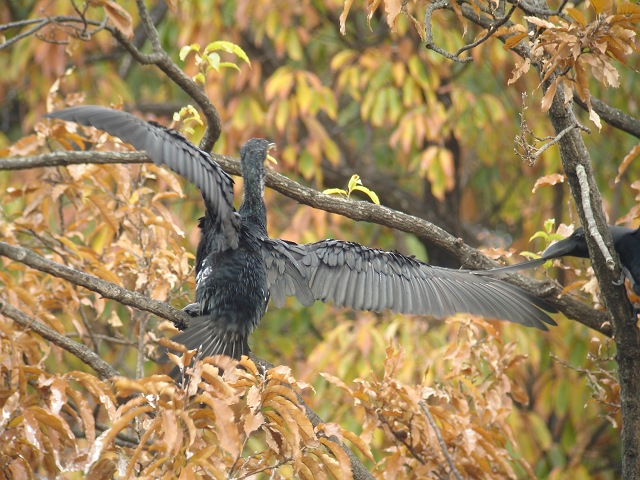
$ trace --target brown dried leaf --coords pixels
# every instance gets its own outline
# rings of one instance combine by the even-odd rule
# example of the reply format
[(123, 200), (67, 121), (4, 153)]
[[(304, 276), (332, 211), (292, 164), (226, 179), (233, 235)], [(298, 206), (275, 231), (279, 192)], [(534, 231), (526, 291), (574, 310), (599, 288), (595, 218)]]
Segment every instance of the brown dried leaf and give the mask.
[(540, 188), (546, 186), (555, 185), (559, 183), (563, 183), (566, 177), (562, 174), (556, 173), (541, 177), (537, 179), (531, 192), (534, 193)]
[(613, 0), (590, 0), (590, 3), (597, 15), (599, 15), (603, 13), (607, 13), (611, 12), (613, 4)]
[(109, 19), (118, 30), (119, 30), (130, 40), (133, 36), (133, 23), (131, 15), (122, 7), (113, 1), (108, 1), (104, 3), (105, 11)]
[(235, 416), (233, 410), (223, 401), (213, 399), (211, 403), (212, 408), (216, 416), (216, 431), (220, 441), (220, 446), (227, 452), (235, 458), (241, 453), (242, 446), (242, 442), (239, 430), (239, 426), (235, 421)]
[(11, 156), (27, 156), (36, 152), (42, 147), (45, 140), (36, 135), (29, 135), (20, 139), (8, 148), (8, 154)]
[(618, 173), (615, 179), (615, 183), (619, 183), (626, 170), (632, 161), (640, 155), (640, 143), (632, 148), (630, 152), (626, 155), (621, 163), (618, 168)]
[(350, 431), (342, 429), (342, 435), (354, 445), (366, 457), (373, 462), (376, 462), (371, 452), (370, 445), (364, 441), (363, 437), (356, 434)]
[(528, 33), (526, 31), (524, 32), (515, 33), (506, 39), (503, 45), (503, 50), (508, 50), (516, 46), (523, 39), (528, 37)]
[(339, 20), (340, 24), (340, 32), (342, 35), (346, 35), (346, 20), (350, 9), (353, 3), (353, 0), (345, 0), (343, 11), (340, 16)]
[(318, 440), (328, 449), (329, 449), (335, 458), (330, 457), (324, 453), (319, 455), (319, 457), (324, 465), (330, 470), (334, 477), (344, 479), (352, 479), (353, 477), (349, 458), (344, 450), (336, 443), (326, 438), (321, 438)]
[(85, 436), (90, 446), (95, 442), (95, 421), (92, 409), (86, 397), (80, 392), (72, 388), (68, 388), (68, 394), (74, 402), (77, 408), (83, 424)]
[(395, 31), (398, 18), (398, 16), (401, 12), (402, 8), (402, 2), (399, 0), (385, 0), (384, 5), (385, 9), (385, 13), (387, 17), (387, 23), (391, 31), (393, 32)]
[(556, 92), (557, 87), (561, 77), (556, 77), (547, 90), (542, 100), (541, 105), (541, 110), (546, 113), (550, 108), (554, 97)]

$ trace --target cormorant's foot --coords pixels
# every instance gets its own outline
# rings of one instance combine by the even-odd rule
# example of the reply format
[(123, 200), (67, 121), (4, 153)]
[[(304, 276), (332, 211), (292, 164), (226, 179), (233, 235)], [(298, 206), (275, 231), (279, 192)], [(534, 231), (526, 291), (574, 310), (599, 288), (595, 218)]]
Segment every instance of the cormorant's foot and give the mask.
[(200, 307), (198, 303), (193, 303), (184, 307), (183, 310), (186, 313), (191, 317), (196, 317), (200, 316)]

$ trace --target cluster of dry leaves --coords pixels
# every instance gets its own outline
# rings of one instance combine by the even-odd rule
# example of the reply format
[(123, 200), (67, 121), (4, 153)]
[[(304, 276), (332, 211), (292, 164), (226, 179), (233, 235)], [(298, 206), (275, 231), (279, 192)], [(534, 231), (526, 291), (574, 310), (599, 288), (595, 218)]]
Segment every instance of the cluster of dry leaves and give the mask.
[[(398, 379), (400, 369), (405, 361), (405, 352), (388, 347), (383, 377), (379, 378), (372, 374), (370, 379), (356, 379), (351, 387), (335, 376), (323, 374), (325, 378), (345, 391), (357, 407), (364, 410), (365, 416), (361, 438), (369, 443), (375, 431), (381, 430), (389, 444), (388, 455), (379, 461), (378, 468), (391, 478), (448, 478), (453, 468), (464, 478), (517, 478), (514, 463), (519, 465), (519, 472), (535, 476), (525, 460), (515, 460), (513, 453), (518, 447), (514, 433), (507, 421), (514, 408), (514, 400), (522, 404), (528, 403), (528, 397), (522, 386), (512, 379), (512, 370), (526, 358), (516, 353), (514, 344), (504, 346), (498, 333), (486, 322), (481, 325), (464, 320), (452, 320), (460, 323), (459, 337), (453, 340), (443, 353), (439, 367), (447, 373), (435, 384), (426, 371), (422, 383), (412, 384), (403, 382)], [(490, 336), (483, 335), (485, 326)]]
[[(50, 349), (32, 333), (17, 331), (9, 321), (0, 321), (1, 370), (3, 381), (0, 394), (3, 406), (0, 421), (0, 463), (3, 472), (11, 478), (34, 478), (38, 473), (54, 479), (68, 472), (81, 472), (91, 479), (131, 478), (242, 478), (288, 466), (297, 478), (350, 478), (351, 469), (348, 457), (336, 442), (344, 434), (338, 425), (327, 424), (315, 429), (307, 417), (295, 391), (306, 386), (294, 380), (286, 367), (273, 368), (263, 376), (252, 361), (235, 362), (227, 358), (199, 363), (187, 373), (184, 386), (178, 386), (166, 375), (156, 375), (134, 380), (122, 377), (103, 382), (93, 375), (78, 371), (52, 375), (44, 368), (42, 354)], [(370, 456), (365, 444), (348, 432), (343, 432), (349, 437)]]
[[(619, 87), (619, 73), (613, 62), (617, 61), (628, 67), (626, 59), (634, 53), (638, 53), (636, 37), (640, 20), (640, 6), (632, 3), (621, 3), (616, 5), (610, 0), (596, 0), (589, 2), (594, 11), (594, 19), (589, 21), (581, 10), (574, 8), (567, 8), (568, 21), (556, 17), (556, 22), (532, 16), (524, 17), (537, 29), (531, 44), (531, 56), (518, 64), (510, 81), (512, 83), (528, 70), (532, 62), (540, 63), (543, 75), (542, 81), (551, 80), (542, 101), (542, 111), (548, 111), (558, 87), (563, 88), (566, 101), (572, 99), (574, 89), (582, 101), (587, 105), (591, 119), (600, 129), (601, 123), (598, 115), (591, 107), (589, 81), (592, 77), (607, 87)], [(514, 33), (505, 42), (505, 49), (511, 48), (530, 35), (523, 24), (513, 27), (500, 30), (496, 34)]]

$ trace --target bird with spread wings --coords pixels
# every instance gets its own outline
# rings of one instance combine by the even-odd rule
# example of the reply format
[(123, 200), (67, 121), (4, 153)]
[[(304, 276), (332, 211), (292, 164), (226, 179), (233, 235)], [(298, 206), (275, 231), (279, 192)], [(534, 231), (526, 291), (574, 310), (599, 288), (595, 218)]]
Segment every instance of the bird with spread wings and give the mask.
[(265, 163), (270, 145), (265, 139), (251, 139), (240, 149), (244, 189), (242, 202), (237, 212), (233, 205), (233, 181), (211, 157), (176, 131), (152, 122), (147, 122), (127, 112), (96, 106), (77, 106), (51, 113), (46, 116), (98, 128), (146, 152), (155, 164), (166, 166), (198, 187), (204, 199), (205, 213), (199, 224), (201, 236), (196, 255), (196, 303), (185, 308), (192, 317), (187, 329), (172, 339), (191, 349), (199, 349), (198, 357), (224, 354), (238, 359), (249, 352), (248, 338), (265, 313), (270, 298), (280, 308), (286, 296), (294, 296), (305, 306), (317, 300), (360, 310), (384, 311), (444, 318), (459, 313), (469, 313), (543, 329), (556, 323), (546, 314), (557, 310), (548, 302), (500, 279), (476, 275), (468, 271), (431, 266), (412, 257), (368, 247), (356, 243), (329, 239), (307, 244), (298, 244), (269, 237), (267, 233), (267, 213), (263, 198), (265, 179)]

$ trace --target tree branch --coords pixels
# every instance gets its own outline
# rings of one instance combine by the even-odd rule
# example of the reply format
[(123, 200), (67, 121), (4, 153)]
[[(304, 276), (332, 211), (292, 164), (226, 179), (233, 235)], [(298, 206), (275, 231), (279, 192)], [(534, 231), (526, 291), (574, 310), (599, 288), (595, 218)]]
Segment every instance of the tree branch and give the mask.
[(425, 402), (421, 400), (419, 403), (420, 407), (427, 418), (430, 425), (434, 431), (441, 449), (446, 459), (453, 474), (457, 480), (462, 480), (462, 477), (459, 472), (456, 468), (452, 458), (449, 454), (446, 444), (438, 427)]
[[(284, 176), (272, 171), (267, 171), (265, 182), (267, 186), (300, 203), (332, 213), (338, 214), (357, 221), (366, 221), (409, 233), (428, 240), (446, 250), (458, 259), (465, 268), (477, 270), (493, 268), (500, 265), (477, 250), (428, 221), (380, 205), (323, 194), (311, 188), (303, 186)], [(563, 294), (562, 287), (551, 281), (537, 281), (525, 276), (515, 274), (507, 276), (506, 280), (538, 296), (545, 298), (567, 317), (575, 320), (605, 335), (611, 335), (609, 314), (591, 308), (570, 296)], [(32, 157), (0, 159), (0, 170), (30, 168), (88, 163), (151, 163), (145, 152), (120, 153), (104, 152), (57, 152)], [(212, 158), (222, 166), (224, 170), (233, 175), (241, 175), (241, 169), (239, 159), (212, 153)]]
[(187, 325), (190, 317), (185, 313), (172, 307), (165, 303), (147, 297), (139, 293), (127, 290), (117, 285), (89, 274), (70, 268), (47, 259), (27, 249), (0, 242), (0, 256), (4, 256), (38, 270), (68, 281), (76, 285), (82, 286), (103, 296), (117, 301), (125, 305), (146, 311), (171, 321), (180, 328)]
[(60, 334), (46, 325), (34, 319), (18, 309), (8, 304), (4, 299), (0, 298), (0, 313), (10, 319), (26, 328), (30, 329), (41, 336), (56, 345), (71, 353), (93, 369), (103, 380), (119, 375), (119, 372), (109, 364), (103, 360), (94, 352), (84, 345), (74, 341)]
[(472, 57), (461, 58), (456, 54), (449, 53), (436, 45), (433, 39), (432, 26), (432, 16), (435, 10), (442, 9), (450, 9), (452, 8), (448, 0), (439, 0), (428, 5), (425, 14), (424, 22), (425, 24), (425, 48), (432, 50), (450, 60), (462, 63), (467, 63), (473, 61)]
[[(585, 229), (588, 250), (604, 302), (611, 315), (612, 328), (617, 350), (617, 358), (623, 419), (622, 426), (622, 473), (624, 478), (640, 478), (640, 399), (636, 396), (640, 389), (640, 332), (636, 324), (636, 318), (626, 294), (626, 290), (619, 280), (622, 274), (617, 254), (613, 247), (612, 239), (602, 207), (602, 199), (593, 172), (590, 156), (579, 130), (574, 129), (558, 142), (562, 162), (581, 222)], [(573, 102), (567, 102), (562, 91), (557, 89), (549, 111), (549, 116), (556, 132), (560, 132), (577, 121), (571, 107)], [(605, 245), (605, 249), (614, 260), (614, 265), (612, 269), (591, 232), (594, 223)], [(551, 78), (542, 83), (544, 91), (549, 87)], [(591, 210), (594, 219), (587, 212), (587, 207)], [(583, 201), (583, 191), (588, 198)]]
[(143, 0), (136, 0), (136, 4), (141, 20), (152, 46), (153, 53), (148, 55), (141, 53), (132, 42), (127, 39), (120, 31), (114, 28), (108, 28), (118, 42), (141, 64), (151, 64), (155, 65), (170, 78), (173, 82), (193, 99), (202, 110), (207, 122), (207, 126), (199, 147), (209, 152), (221, 135), (221, 121), (217, 110), (208, 98), (202, 88), (179, 68), (162, 48), (159, 36), (149, 12), (145, 6)]
[[(593, 96), (590, 97), (592, 109), (600, 116), (600, 118), (613, 127), (625, 132), (638, 138), (640, 138), (640, 121), (616, 108), (609, 106), (601, 100)], [(586, 111), (588, 110), (586, 103), (582, 101), (575, 92), (572, 99), (582, 108)]]

